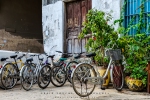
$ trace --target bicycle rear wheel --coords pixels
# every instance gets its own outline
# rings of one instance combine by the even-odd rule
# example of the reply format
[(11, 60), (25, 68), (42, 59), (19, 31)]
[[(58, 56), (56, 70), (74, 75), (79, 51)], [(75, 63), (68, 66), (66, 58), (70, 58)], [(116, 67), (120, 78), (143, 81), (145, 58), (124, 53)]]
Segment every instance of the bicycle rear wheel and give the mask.
[(124, 77), (123, 72), (123, 68), (121, 67), (124, 67), (118, 64), (118, 65), (113, 64), (112, 74), (112, 78), (113, 82), (112, 80), (113, 86), (116, 90), (121, 91), (123, 87), (124, 83)]
[(94, 79), (90, 80), (88, 79), (84, 79), (87, 78), (96, 77), (96, 73), (93, 67), (94, 66), (90, 66), (92, 65), (86, 63), (82, 63), (82, 64), (76, 66), (78, 67), (74, 70), (72, 80), (72, 85), (74, 90), (76, 94), (82, 97), (85, 97), (91, 95), (94, 90), (96, 85), (93, 83), (91, 83), (95, 81)]
[(29, 66), (31, 65), (25, 65), (23, 68), (21, 75), (21, 84), (23, 88), (27, 91), (30, 90), (33, 84), (33, 71), (31, 67)]
[(17, 78), (15, 78), (17, 75), (17, 71), (15, 67), (17, 67), (15, 65), (11, 63), (7, 63), (3, 68), (1, 72), (1, 82), (5, 89), (10, 89), (14, 87), (17, 82)]
[(49, 65), (44, 65), (40, 71), (38, 75), (38, 80), (37, 78), (38, 85), (40, 88), (45, 89), (50, 83), (50, 77), (51, 69)]
[(60, 66), (56, 66), (52, 68), (50, 78), (51, 81), (54, 86), (59, 87), (63, 86), (65, 83), (67, 78), (66, 77), (66, 73), (64, 69), (65, 68), (63, 68)]

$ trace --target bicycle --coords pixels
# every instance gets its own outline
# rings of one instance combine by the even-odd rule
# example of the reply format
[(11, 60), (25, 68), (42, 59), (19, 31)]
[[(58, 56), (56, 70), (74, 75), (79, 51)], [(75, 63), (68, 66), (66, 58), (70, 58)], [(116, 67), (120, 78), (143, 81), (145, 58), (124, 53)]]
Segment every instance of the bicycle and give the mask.
[[(92, 64), (85, 63), (81, 63), (76, 66), (75, 71), (74, 69), (71, 76), (72, 80), (72, 83), (73, 89), (77, 95), (82, 96), (80, 97), (85, 97), (91, 95), (94, 90), (96, 86), (96, 85), (100, 85), (102, 90), (106, 90), (105, 89), (103, 86), (104, 82), (109, 70), (110, 70), (111, 80), (115, 89), (119, 91), (121, 91), (123, 87), (124, 81), (122, 66), (119, 61), (122, 59), (121, 50), (119, 49), (107, 49), (106, 52), (106, 54), (110, 59), (107, 69), (104, 75), (105, 76), (100, 76), (97, 66), (93, 66)], [(96, 56), (95, 52), (90, 54), (85, 55), (90, 58)], [(76, 81), (79, 85), (76, 86)], [(82, 90), (82, 88), (84, 89), (85, 87), (85, 90)]]
[[(43, 89), (44, 89), (48, 86), (50, 82), (50, 78), (51, 68), (53, 65), (52, 61), (54, 57), (54, 55), (47, 56), (49, 55), (45, 54), (47, 57), (47, 58), (44, 64), (43, 65), (43, 66), (39, 72), (37, 79), (38, 86)], [(52, 59), (51, 60), (51, 63), (48, 62), (48, 58)]]
[[(24, 54), (22, 55), (17, 58), (17, 55), (13, 55), (9, 57), (15, 60), (13, 61), (15, 62), (7, 62), (6, 60), (10, 58), (6, 57), (8, 58), (1, 58), (1, 61), (4, 62), (3, 67), (2, 65), (0, 76), (0, 82), (1, 80), (0, 85), (3, 89), (10, 89), (14, 87), (18, 80), (19, 82), (20, 78), (19, 76), (20, 70), (24, 64), (22, 60), (23, 57), (27, 55)], [(20, 66), (17, 65), (20, 63)], [(18, 53), (20, 52), (16, 52), (14, 53)]]
[[(28, 58), (26, 61), (26, 63), (22, 68), (20, 72), (21, 84), (24, 90), (25, 89), (27, 91), (31, 89), (32, 85), (36, 83), (37, 81), (37, 77), (39, 72), (42, 67), (42, 65), (41, 61), (43, 61), (43, 57), (42, 59), (39, 58), (40, 54), (35, 54), (35, 55), (31, 55), (31, 58)], [(33, 59), (34, 56), (38, 57), (37, 58), (37, 64), (32, 63)]]

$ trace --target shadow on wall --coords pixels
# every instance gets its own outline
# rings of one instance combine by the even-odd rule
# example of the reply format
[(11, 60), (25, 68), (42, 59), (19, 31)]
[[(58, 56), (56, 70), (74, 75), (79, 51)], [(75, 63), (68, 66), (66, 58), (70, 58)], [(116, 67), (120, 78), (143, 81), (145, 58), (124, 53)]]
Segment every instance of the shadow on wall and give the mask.
[(17, 36), (10, 34), (12, 33), (7, 32), (3, 29), (4, 30), (0, 30), (0, 37), (1, 35), (0, 40), (0, 49), (3, 50), (18, 51), (27, 52), (29, 51), (33, 53), (42, 53), (44, 52), (44, 48), (42, 44), (40, 43), (35, 39), (30, 39), (20, 37), (22, 36)]

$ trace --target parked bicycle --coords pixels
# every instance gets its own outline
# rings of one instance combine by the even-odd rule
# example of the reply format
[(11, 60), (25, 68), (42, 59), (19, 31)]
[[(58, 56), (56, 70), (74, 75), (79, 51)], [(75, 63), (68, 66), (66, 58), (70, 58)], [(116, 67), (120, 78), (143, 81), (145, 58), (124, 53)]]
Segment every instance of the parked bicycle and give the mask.
[[(23, 54), (17, 58), (18, 55), (17, 54), (20, 52), (15, 52), (16, 54), (17, 55), (13, 55), (9, 57), (14, 60), (14, 62), (10, 62), (10, 60), (8, 63), (7, 59), (9, 59), (8, 57), (4, 58), (1, 58), (1, 61), (4, 62), (4, 63), (1, 69), (0, 78), (0, 84), (1, 88), (6, 89), (10, 89), (14, 87), (18, 80), (19, 82), (20, 78), (19, 76), (20, 70), (24, 64), (24, 62), (22, 60), (23, 57), (27, 55), (25, 54)], [(20, 62), (20, 66), (18, 65)]]
[[(51, 68), (53, 65), (53, 61), (52, 63), (54, 56), (55, 55), (49, 55), (49, 56), (46, 54), (44, 54), (48, 57), (47, 58), (44, 64), (43, 65), (43, 66), (39, 72), (37, 79), (38, 86), (43, 89), (44, 89), (48, 86), (50, 82), (50, 78)], [(49, 64), (48, 59), (49, 57), (50, 59), (51, 62)]]
[[(39, 72), (42, 67), (42, 65), (41, 61), (43, 61), (43, 58), (39, 58), (40, 54), (35, 54), (35, 55), (31, 55), (31, 58), (28, 58), (26, 61), (26, 63), (22, 68), (20, 72), (21, 84), (24, 89), (28, 91), (29, 90), (30, 90), (34, 83), (35, 84), (37, 81), (37, 77)], [(35, 56), (37, 59), (36, 58), (37, 64), (32, 63), (33, 61), (33, 57)]]
[[(123, 71), (122, 64), (121, 66), (120, 60), (122, 59), (121, 50), (119, 49), (108, 49), (106, 50), (106, 54), (110, 59), (109, 64), (105, 73), (104, 76), (100, 76), (100, 72), (99, 74), (97, 66), (93, 66), (92, 64), (85, 63), (81, 63), (77, 65), (74, 71), (73, 71), (71, 76), (72, 80), (72, 85), (74, 90), (76, 94), (82, 97), (85, 97), (91, 95), (94, 90), (96, 85), (100, 85), (102, 90), (104, 90), (103, 84), (104, 84), (106, 76), (108, 75), (108, 71), (110, 70), (111, 80), (115, 89), (119, 91), (122, 90), (124, 82)], [(95, 56), (97, 54), (93, 53), (90, 53), (92, 54), (87, 54), (86, 56), (91, 58)]]

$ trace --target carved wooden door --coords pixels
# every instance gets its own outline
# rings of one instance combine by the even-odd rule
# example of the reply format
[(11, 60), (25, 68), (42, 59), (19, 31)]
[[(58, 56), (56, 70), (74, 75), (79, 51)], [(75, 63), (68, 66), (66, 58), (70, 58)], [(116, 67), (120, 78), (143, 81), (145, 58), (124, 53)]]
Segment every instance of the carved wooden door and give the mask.
[(91, 0), (81, 0), (77, 1), (66, 3), (66, 21), (67, 25), (66, 32), (66, 48), (68, 53), (78, 53), (85, 52), (85, 45), (89, 37), (87, 37), (81, 40), (78, 39), (78, 35), (79, 35), (83, 26), (82, 27), (82, 22), (85, 21), (86, 17), (86, 15), (89, 9), (91, 9)]

